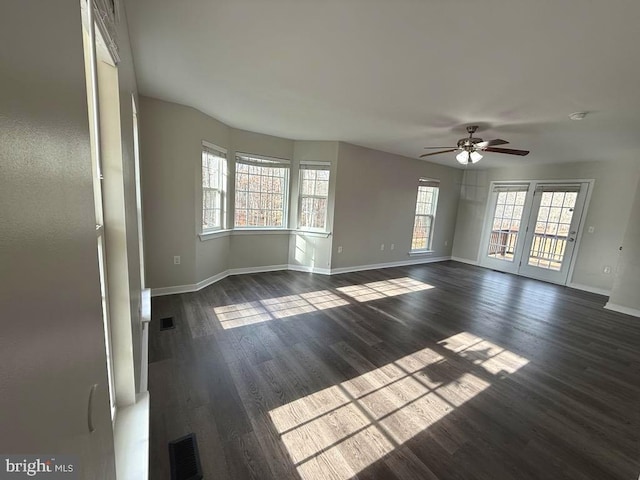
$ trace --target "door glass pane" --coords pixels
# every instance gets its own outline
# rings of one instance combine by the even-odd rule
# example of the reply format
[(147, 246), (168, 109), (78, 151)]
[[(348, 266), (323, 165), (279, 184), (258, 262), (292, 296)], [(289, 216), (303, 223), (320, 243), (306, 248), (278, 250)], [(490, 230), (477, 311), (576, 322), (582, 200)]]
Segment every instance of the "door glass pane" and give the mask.
[(552, 192), (542, 192), (541, 205), (538, 212), (534, 235), (529, 254), (528, 265), (556, 271), (561, 269), (577, 196), (577, 192), (569, 192), (556, 191)]
[(525, 190), (520, 192), (499, 192), (497, 196), (496, 206), (492, 223), (492, 228), (487, 255), (492, 258), (513, 262), (515, 249), (519, 233), (520, 224), (527, 193)]

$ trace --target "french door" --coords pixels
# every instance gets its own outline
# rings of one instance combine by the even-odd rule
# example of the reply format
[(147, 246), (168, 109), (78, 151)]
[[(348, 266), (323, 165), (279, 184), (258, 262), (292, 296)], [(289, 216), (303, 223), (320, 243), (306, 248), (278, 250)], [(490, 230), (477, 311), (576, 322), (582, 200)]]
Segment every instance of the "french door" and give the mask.
[(489, 213), (484, 231), (480, 260), (481, 265), (492, 269), (521, 275), (559, 284), (566, 284), (581, 224), (590, 183), (581, 181), (555, 182), (543, 182), (534, 181), (517, 183), (496, 183), (492, 185)]

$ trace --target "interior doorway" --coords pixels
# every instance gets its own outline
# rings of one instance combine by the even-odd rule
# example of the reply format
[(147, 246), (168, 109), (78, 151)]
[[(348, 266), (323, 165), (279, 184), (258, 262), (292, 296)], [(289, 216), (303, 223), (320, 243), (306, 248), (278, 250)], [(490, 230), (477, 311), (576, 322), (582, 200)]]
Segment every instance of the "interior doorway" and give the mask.
[(557, 181), (492, 182), (480, 256), (480, 264), (485, 267), (500, 271), (508, 272), (558, 284), (566, 284), (572, 269), (586, 212), (587, 200), (592, 188), (593, 180)]

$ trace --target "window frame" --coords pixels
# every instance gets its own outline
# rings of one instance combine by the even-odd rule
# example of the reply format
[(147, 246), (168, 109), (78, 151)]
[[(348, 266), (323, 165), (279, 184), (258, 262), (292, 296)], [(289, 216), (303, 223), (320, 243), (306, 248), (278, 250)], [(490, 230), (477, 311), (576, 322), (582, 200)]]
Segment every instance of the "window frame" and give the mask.
[[(201, 175), (200, 180), (201, 191), (200, 212), (200, 233), (205, 234), (224, 230), (226, 225), (227, 197), (228, 190), (227, 185), (228, 174), (227, 173), (227, 150), (205, 141), (203, 141), (201, 151), (201, 166), (200, 171)], [(207, 190), (216, 191), (219, 198), (220, 211), (219, 216), (219, 226), (211, 227), (206, 228), (204, 223), (205, 205), (205, 193)], [(220, 165), (219, 168), (218, 189), (209, 187), (205, 187), (203, 174), (205, 155), (211, 155), (219, 160)]]
[[(327, 162), (301, 162), (299, 166), (298, 189), (298, 201), (297, 230), (304, 232), (316, 232), (327, 233), (327, 228), (329, 205), (329, 192), (331, 177), (331, 164)], [(322, 199), (326, 200), (327, 204), (324, 217), (323, 225), (321, 228), (313, 227), (306, 227), (301, 225), (302, 209), (303, 198)], [(307, 195), (303, 194), (303, 180), (302, 176), (304, 170), (328, 171), (329, 177), (327, 181), (327, 192), (326, 196), (314, 195)]]
[[(439, 196), (440, 184), (439, 180), (420, 178), (416, 190), (416, 199), (414, 211), (414, 218), (411, 237), (410, 253), (428, 253), (433, 251), (433, 241)], [(430, 222), (428, 234), (426, 238), (426, 246), (423, 248), (414, 248), (416, 222), (419, 217), (429, 218)], [(418, 203), (421, 188), (432, 188), (436, 190), (432, 194), (433, 201), (431, 203), (431, 209), (429, 213), (418, 213)]]
[[(291, 171), (291, 162), (287, 159), (240, 152), (236, 152), (235, 156), (234, 175), (233, 194), (234, 198), (233, 219), (233, 230), (243, 230), (241, 231), (254, 230), (262, 231), (269, 230), (289, 230), (289, 212)], [(283, 182), (282, 217), (282, 226), (268, 225), (253, 225), (239, 226), (237, 223), (237, 214), (239, 210), (237, 204), (238, 186), (238, 164), (242, 164), (257, 167), (276, 168), (284, 170)], [(241, 210), (249, 211), (248, 207)], [(262, 191), (253, 193), (264, 193)], [(271, 211), (280, 211), (278, 210), (268, 210)]]

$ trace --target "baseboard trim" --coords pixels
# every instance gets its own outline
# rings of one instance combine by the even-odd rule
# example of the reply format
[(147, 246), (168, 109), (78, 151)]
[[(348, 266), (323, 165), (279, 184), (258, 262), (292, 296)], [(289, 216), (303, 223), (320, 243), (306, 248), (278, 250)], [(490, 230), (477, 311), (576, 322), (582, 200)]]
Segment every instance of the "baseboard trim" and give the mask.
[(376, 264), (364, 265), (349, 267), (343, 267), (332, 269), (330, 275), (347, 273), (370, 270), (389, 268), (414, 265), (421, 264), (432, 263), (450, 260), (452, 257), (447, 256), (445, 257), (436, 257), (414, 258), (408, 260)]
[(152, 288), (151, 291), (151, 297), (164, 296), (168, 295), (194, 292), (198, 291), (198, 284), (188, 284), (186, 285), (182, 285), (166, 287)]
[(453, 256), (452, 255), (451, 260), (458, 262), (476, 266), (479, 266), (479, 262), (476, 260), (472, 260), (460, 257)]
[(153, 297), (196, 292), (229, 276), (236, 275), (288, 270), (326, 275), (331, 275), (368, 270), (388, 268), (446, 261), (452, 258), (446, 257), (413, 258), (409, 260), (376, 264), (330, 269), (291, 264), (286, 264), (247, 268), (229, 269), (212, 276), (195, 284), (182, 285), (169, 287), (163, 287), (151, 289), (151, 297)]
[(327, 268), (323, 268), (307, 266), (295, 264), (288, 264), (288, 270), (307, 273), (312, 273), (324, 275), (331, 275), (331, 270)]
[(640, 310), (633, 308), (620, 305), (609, 302), (607, 302), (604, 307), (605, 309), (637, 317), (640, 317)]
[(601, 295), (609, 297), (611, 293), (610, 290), (605, 289), (597, 287), (594, 287), (587, 285), (572, 282), (568, 284), (567, 283), (567, 287), (584, 291)]
[(281, 264), (279, 265), (275, 265), (256, 267), (248, 267), (232, 269), (228, 270), (228, 276), (258, 273), (277, 271), (288, 270), (288, 264)]
[(153, 297), (169, 295), (175, 294), (190, 293), (196, 292), (229, 276), (236, 275), (267, 272), (276, 271), (287, 270), (289, 266), (285, 264), (280, 265), (275, 265), (247, 268), (249, 267), (226, 270), (201, 281), (196, 284), (181, 285), (177, 286), (156, 288), (151, 290), (151, 296)]

